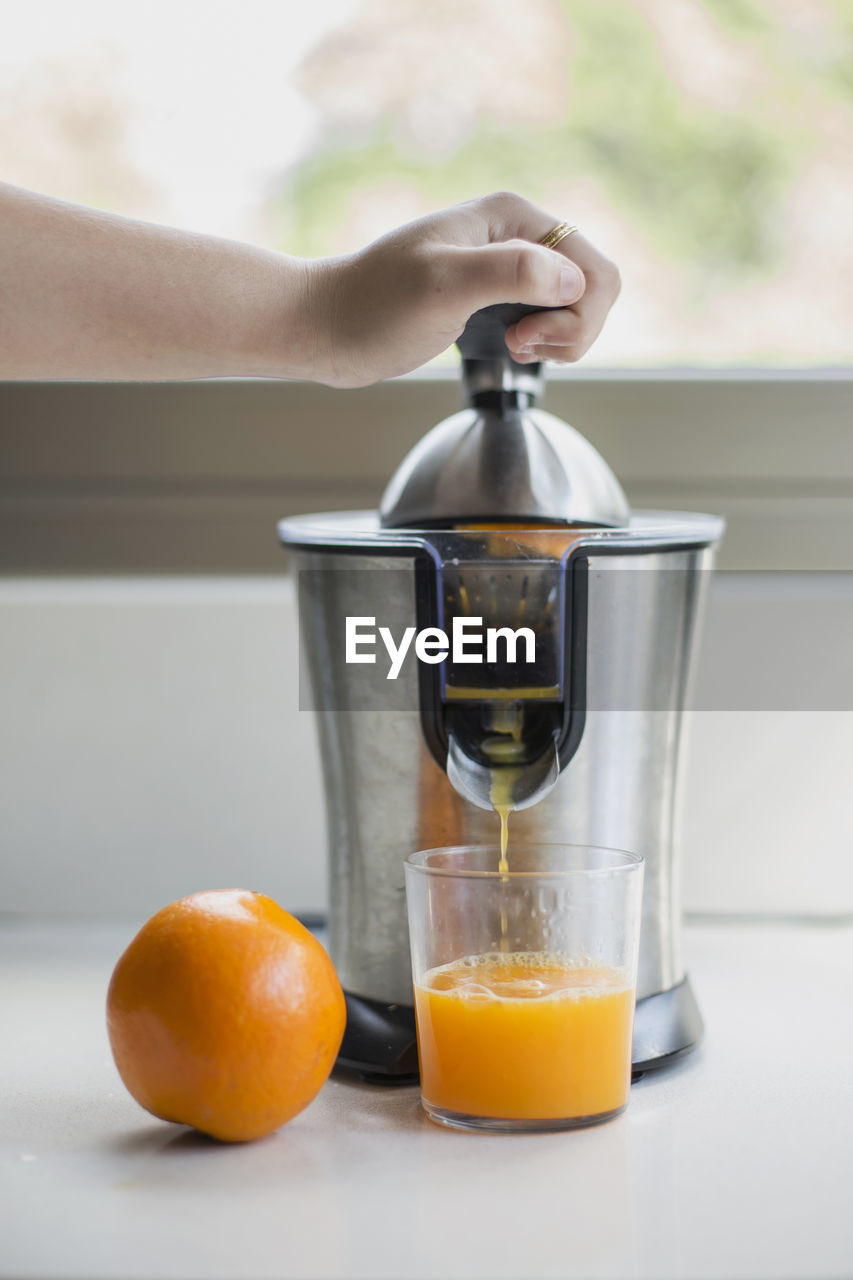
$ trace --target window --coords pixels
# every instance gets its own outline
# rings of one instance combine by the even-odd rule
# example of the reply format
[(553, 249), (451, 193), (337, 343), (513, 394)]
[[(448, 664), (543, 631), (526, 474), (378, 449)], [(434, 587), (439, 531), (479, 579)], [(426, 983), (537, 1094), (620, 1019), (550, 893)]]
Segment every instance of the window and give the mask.
[(609, 365), (823, 365), (849, 362), (853, 324), (853, 240), (848, 233), (853, 191), (853, 12), (845, 0), (559, 0), (430, 0), (328, 0), (322, 5), (154, 2), (144, 6), (57, 1), (18, 10), (0, 50), (0, 168), (8, 180), (108, 209), (249, 239), (307, 255), (345, 251), (426, 210), (496, 188), (512, 187), (583, 226), (623, 267), (624, 295), (587, 362)]

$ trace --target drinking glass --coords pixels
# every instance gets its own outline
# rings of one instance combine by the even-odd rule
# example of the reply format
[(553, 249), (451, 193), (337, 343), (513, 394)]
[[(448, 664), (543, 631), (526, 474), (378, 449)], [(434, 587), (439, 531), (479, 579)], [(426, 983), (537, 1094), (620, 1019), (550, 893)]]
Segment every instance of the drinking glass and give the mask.
[(499, 870), (499, 846), (456, 846), (417, 852), (406, 859), (405, 872), (423, 1108), (434, 1121), (459, 1128), (511, 1132), (575, 1128), (608, 1120), (626, 1108), (629, 1093), (643, 871), (640, 855), (595, 846), (558, 844), (510, 845), (508, 871)]

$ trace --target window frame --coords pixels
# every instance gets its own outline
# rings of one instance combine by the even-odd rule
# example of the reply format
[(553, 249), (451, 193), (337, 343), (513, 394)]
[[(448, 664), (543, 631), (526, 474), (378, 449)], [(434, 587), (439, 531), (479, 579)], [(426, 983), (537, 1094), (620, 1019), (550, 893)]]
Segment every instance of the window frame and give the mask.
[[(276, 520), (298, 512), (375, 506), (387, 478), (424, 430), (462, 407), (458, 379), (450, 369), (428, 369), (370, 387), (341, 391), (310, 383), (244, 379), (155, 384), (54, 382), (0, 384), (0, 572), (7, 574), (274, 574), (286, 568), (276, 537)], [(542, 407), (574, 424), (608, 459), (635, 507), (708, 511), (725, 516), (729, 524), (718, 562), (728, 569), (853, 570), (853, 369), (610, 369), (587, 367), (550, 372)]]

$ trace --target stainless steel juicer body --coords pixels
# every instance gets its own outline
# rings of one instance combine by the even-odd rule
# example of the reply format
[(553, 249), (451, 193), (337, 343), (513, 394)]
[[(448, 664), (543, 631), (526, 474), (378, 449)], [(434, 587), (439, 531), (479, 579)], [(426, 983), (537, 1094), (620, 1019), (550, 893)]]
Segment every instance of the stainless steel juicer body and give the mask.
[[(541, 385), (541, 367), (512, 361), (504, 342), (505, 327), (533, 308), (504, 304), (475, 313), (459, 340), (468, 408), (434, 428), (415, 446), (389, 483), (378, 512), (354, 512), (292, 518), (280, 524), (281, 540), (293, 550), (299, 585), (302, 706), (316, 710), (325, 780), (330, 867), (330, 952), (348, 996), (348, 1023), (341, 1060), (375, 1077), (402, 1077), (417, 1070), (403, 870), (408, 853), (441, 845), (496, 843), (496, 796), (512, 806), (511, 840), (602, 845), (641, 853), (646, 861), (634, 1051), (635, 1070), (662, 1064), (693, 1046), (703, 1027), (685, 975), (681, 953), (677, 821), (684, 710), (700, 607), (722, 521), (711, 516), (630, 511), (622, 489), (604, 459), (574, 429), (534, 407)], [(347, 639), (354, 618), (400, 638), (407, 628), (435, 635), (475, 620), (494, 630), (492, 657), (478, 665), (458, 650), (429, 659), (410, 652), (393, 680), (381, 660), (347, 660)], [(522, 634), (533, 638), (533, 653), (518, 657)], [(517, 633), (515, 655), (506, 636)]]
[[(325, 781), (330, 867), (330, 952), (346, 991), (378, 1004), (412, 1005), (402, 862), (409, 852), (442, 844), (495, 843), (498, 817), (457, 794), (442, 765), (440, 732), (429, 722), (455, 708), (428, 690), (437, 678), (409, 655), (396, 681), (389, 681), (383, 663), (350, 665), (343, 661), (346, 617), (373, 617), (399, 634), (405, 626), (424, 625), (424, 599), (439, 588), (441, 564), (471, 563), (470, 542), (484, 539), (479, 531), (382, 531), (374, 513), (355, 512), (289, 519), (282, 524), (282, 537), (293, 549), (298, 579), (304, 674), (303, 704), (316, 708)], [(670, 992), (667, 1008), (649, 1003), (652, 1028), (644, 1043), (635, 1045), (635, 1064), (646, 1066), (678, 1054), (700, 1033), (681, 955), (678, 821), (678, 788), (682, 754), (682, 712), (690, 675), (696, 628), (720, 521), (712, 517), (674, 513), (635, 513), (625, 528), (580, 531), (550, 571), (537, 540), (553, 539), (553, 531), (488, 534), (513, 541), (513, 565), (526, 552), (531, 573), (557, 572), (564, 583), (583, 582), (583, 625), (563, 616), (567, 666), (562, 697), (573, 703), (574, 725), (568, 724), (569, 754), (553, 787), (540, 801), (511, 817), (511, 839), (607, 845), (644, 854), (646, 871), (640, 951), (637, 1032), (643, 1038), (643, 1002)]]

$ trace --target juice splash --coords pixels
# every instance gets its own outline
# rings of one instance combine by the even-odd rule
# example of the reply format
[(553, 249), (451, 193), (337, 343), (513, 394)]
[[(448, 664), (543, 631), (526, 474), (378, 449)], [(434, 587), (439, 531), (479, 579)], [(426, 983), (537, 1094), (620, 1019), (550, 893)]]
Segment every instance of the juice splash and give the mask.
[(494, 953), (458, 960), (427, 972), (415, 991), (422, 1094), (426, 1105), (459, 1117), (472, 1116), (512, 1120), (565, 1120), (578, 1122), (621, 1110), (628, 1103), (634, 994), (624, 972), (588, 961), (549, 953)]

